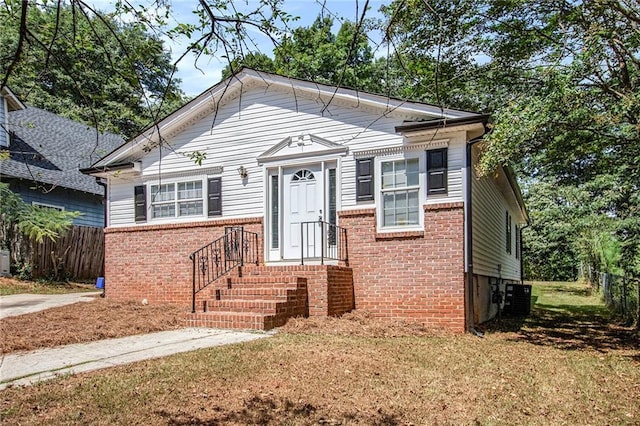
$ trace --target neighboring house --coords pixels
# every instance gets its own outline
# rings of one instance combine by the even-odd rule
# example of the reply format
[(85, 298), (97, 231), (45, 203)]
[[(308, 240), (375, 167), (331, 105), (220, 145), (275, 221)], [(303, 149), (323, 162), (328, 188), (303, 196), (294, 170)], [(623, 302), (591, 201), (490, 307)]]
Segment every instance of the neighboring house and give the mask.
[(124, 140), (116, 135), (99, 133), (92, 127), (22, 103), (7, 89), (1, 93), (4, 118), (4, 131), (0, 137), (0, 150), (9, 151), (9, 158), (0, 160), (0, 181), (9, 183), (11, 190), (17, 193), (27, 203), (63, 210), (78, 211), (83, 214), (74, 220), (75, 225), (98, 227), (104, 227), (104, 187), (97, 184), (95, 178), (83, 174), (78, 170), (88, 166), (122, 144)]
[[(196, 312), (188, 316), (191, 324), (231, 327), (268, 328), (282, 324), (291, 315), (334, 315), (361, 308), (379, 316), (419, 321), (429, 326), (462, 331), (495, 315), (497, 308), (491, 296), (498, 286), (521, 280), (519, 228), (528, 218), (513, 174), (506, 168), (480, 179), (474, 173), (488, 116), (405, 101), (245, 69), (209, 89), (83, 172), (108, 179), (108, 226), (106, 232), (106, 295), (115, 299), (192, 305)], [(246, 266), (227, 272), (242, 251)], [(193, 295), (215, 277), (216, 270), (224, 277)]]

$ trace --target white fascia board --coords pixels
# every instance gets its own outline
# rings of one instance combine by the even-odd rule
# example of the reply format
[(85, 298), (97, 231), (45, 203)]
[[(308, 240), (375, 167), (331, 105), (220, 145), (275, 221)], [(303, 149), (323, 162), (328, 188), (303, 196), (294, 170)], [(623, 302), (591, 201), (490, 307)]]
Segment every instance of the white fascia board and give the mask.
[[(313, 96), (328, 99), (335, 98), (347, 103), (355, 105), (362, 104), (371, 107), (391, 112), (395, 111), (400, 114), (415, 115), (428, 115), (439, 118), (457, 118), (476, 115), (474, 113), (463, 111), (441, 108), (437, 106), (390, 98), (381, 95), (377, 95), (345, 88), (337, 88), (332, 86), (263, 73), (260, 73), (255, 77), (269, 84), (277, 85), (285, 89), (292, 89), (305, 92)], [(247, 70), (246, 72), (257, 73), (252, 70)]]

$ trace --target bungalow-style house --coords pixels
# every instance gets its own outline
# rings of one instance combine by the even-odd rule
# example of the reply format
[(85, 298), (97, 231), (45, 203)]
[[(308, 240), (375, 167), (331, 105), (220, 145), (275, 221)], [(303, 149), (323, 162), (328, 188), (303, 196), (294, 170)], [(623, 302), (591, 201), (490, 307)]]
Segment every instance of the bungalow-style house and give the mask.
[(89, 126), (22, 103), (6, 86), (0, 100), (0, 118), (4, 124), (0, 133), (0, 153), (4, 150), (8, 158), (0, 159), (0, 180), (9, 184), (12, 191), (18, 194), (26, 203), (63, 210), (78, 211), (82, 214), (73, 221), (75, 225), (98, 227), (104, 227), (104, 188), (96, 183), (96, 179), (81, 173), (78, 169), (87, 167), (123, 143), (123, 139), (116, 135), (101, 133)]
[(114, 299), (179, 304), (189, 307), (188, 322), (192, 325), (266, 329), (281, 325), (292, 315), (334, 315), (361, 308), (381, 317), (419, 321), (429, 326), (461, 332), (495, 315), (498, 306), (492, 296), (504, 283), (521, 281), (519, 228), (528, 218), (514, 175), (507, 167), (490, 176), (478, 177), (475, 172), (488, 116), (354, 91), (244, 68), (211, 88), (83, 171), (107, 180), (106, 297)]

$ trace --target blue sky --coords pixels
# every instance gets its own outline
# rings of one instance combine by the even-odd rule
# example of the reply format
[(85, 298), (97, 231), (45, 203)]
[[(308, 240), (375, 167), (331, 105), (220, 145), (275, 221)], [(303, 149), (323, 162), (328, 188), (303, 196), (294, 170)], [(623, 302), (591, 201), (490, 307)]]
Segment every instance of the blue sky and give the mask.
[[(356, 6), (359, 5), (359, 14), (366, 0), (284, 0), (284, 11), (300, 18), (289, 25), (294, 28), (300, 26), (310, 26), (322, 10), (322, 5), (325, 4), (325, 12), (330, 11), (333, 15), (354, 21), (356, 17)], [(178, 65), (178, 76), (182, 81), (182, 89), (188, 96), (195, 96), (219, 81), (221, 77), (221, 72), (225, 65), (224, 61), (215, 57), (201, 57), (198, 62), (198, 68), (194, 67), (194, 56), (186, 56)], [(179, 22), (186, 23), (195, 22), (196, 18), (191, 11), (197, 6), (197, 0), (173, 0), (170, 2), (175, 20), (170, 25), (174, 25)], [(167, 46), (171, 51), (174, 60), (180, 57), (189, 43), (185, 40), (181, 43), (164, 38)], [(370, 10), (366, 17), (380, 17), (378, 11), (381, 5), (389, 3), (389, 0), (369, 0)], [(113, 0), (95, 0), (92, 2), (99, 10), (108, 11), (113, 8)], [(266, 38), (256, 40), (261, 52), (271, 55), (273, 47)], [(258, 2), (254, 0), (235, 0), (236, 8), (245, 5), (249, 8)], [(144, 5), (149, 0), (143, 0), (131, 3)]]

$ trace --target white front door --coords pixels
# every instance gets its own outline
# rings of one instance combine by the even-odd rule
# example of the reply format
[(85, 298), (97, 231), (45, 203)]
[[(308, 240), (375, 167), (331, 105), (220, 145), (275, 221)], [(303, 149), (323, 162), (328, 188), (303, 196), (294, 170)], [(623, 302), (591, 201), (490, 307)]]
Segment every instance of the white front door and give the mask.
[(316, 222), (322, 219), (322, 211), (324, 204), (324, 181), (320, 164), (315, 165), (303, 166), (284, 170), (283, 176), (284, 196), (283, 204), (284, 218), (283, 234), (284, 252), (284, 259), (299, 259), (302, 255), (304, 245), (304, 257), (320, 257), (321, 253), (322, 235), (320, 227), (317, 223), (304, 224), (307, 222)]

